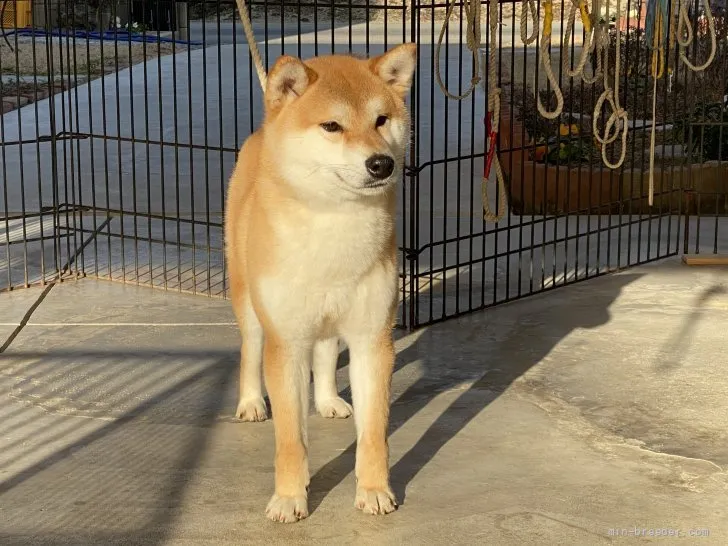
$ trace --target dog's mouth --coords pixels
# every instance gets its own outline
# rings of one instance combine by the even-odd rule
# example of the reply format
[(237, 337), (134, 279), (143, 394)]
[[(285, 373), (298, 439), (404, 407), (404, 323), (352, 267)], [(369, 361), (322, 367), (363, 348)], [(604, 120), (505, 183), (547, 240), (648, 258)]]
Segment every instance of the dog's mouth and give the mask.
[(345, 188), (356, 193), (379, 193), (382, 189), (392, 185), (392, 177), (382, 180), (370, 179), (366, 180), (364, 184), (359, 186), (353, 186), (337, 172), (334, 173)]
[(389, 185), (391, 181), (387, 180), (375, 180), (367, 182), (363, 187), (366, 189), (374, 189), (384, 187)]

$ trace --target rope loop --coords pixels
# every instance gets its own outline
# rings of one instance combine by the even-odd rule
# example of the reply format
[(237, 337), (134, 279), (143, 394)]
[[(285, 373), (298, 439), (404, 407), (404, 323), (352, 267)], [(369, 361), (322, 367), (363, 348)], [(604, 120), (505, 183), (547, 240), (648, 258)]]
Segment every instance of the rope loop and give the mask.
[(473, 59), (473, 74), (469, 88), (461, 95), (457, 95), (450, 92), (442, 80), (440, 69), (440, 52), (444, 35), (448, 27), (450, 17), (455, 6), (456, 0), (449, 0), (445, 17), (445, 21), (441, 27), (435, 50), (434, 64), (436, 81), (444, 94), (450, 99), (459, 100), (463, 100), (473, 93), (475, 89), (481, 80), (480, 71), (479, 49), (481, 40), (480, 5), (480, 0), (469, 0), (464, 4), (466, 19), (466, 45)]
[(553, 14), (553, 5), (552, 0), (543, 0), (544, 16), (543, 29), (540, 40), (539, 47), (539, 56), (543, 65), (544, 71), (550, 84), (553, 88), (557, 103), (556, 108), (552, 111), (548, 111), (543, 104), (539, 93), (536, 93), (537, 97), (537, 108), (542, 117), (552, 120), (558, 118), (561, 114), (563, 110), (564, 100), (558, 81), (553, 71), (549, 48), (552, 34)]

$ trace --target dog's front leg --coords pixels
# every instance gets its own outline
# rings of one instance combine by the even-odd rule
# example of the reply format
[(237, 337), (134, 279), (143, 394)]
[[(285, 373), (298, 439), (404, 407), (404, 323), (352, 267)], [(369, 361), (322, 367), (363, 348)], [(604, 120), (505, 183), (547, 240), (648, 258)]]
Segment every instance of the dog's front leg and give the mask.
[(298, 521), (308, 516), (307, 498), (307, 489), (309, 482), (307, 427), (308, 401), (308, 389), (310, 370), (311, 347), (305, 344), (287, 342), (274, 335), (269, 336), (266, 331), (264, 355), (264, 369), (266, 385), (270, 397), (275, 435), (275, 492), (266, 509), (267, 516), (272, 520), (286, 523)]
[(355, 506), (366, 513), (375, 514), (386, 514), (395, 511), (397, 504), (389, 483), (389, 457), (387, 437), (391, 382), (395, 355), (391, 330), (387, 329), (372, 335), (359, 335), (348, 339), (351, 358), (350, 369), (350, 378), (357, 435), (356, 468), (357, 487), (355, 501)]

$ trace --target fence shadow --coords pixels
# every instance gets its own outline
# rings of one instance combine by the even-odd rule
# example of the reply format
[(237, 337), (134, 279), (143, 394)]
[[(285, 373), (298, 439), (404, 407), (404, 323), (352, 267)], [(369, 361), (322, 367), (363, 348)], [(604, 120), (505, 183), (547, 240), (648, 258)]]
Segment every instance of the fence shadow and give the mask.
[[(459, 386), (469, 385), (434, 421), (422, 435), (391, 468), (391, 482), (399, 503), (405, 504), (409, 484), (439, 451), (518, 378), (538, 363), (563, 339), (575, 330), (596, 328), (610, 321), (609, 308), (625, 287), (640, 278), (643, 274), (621, 274), (593, 280), (588, 288), (583, 285), (553, 295), (535, 296), (527, 302), (513, 304), (507, 309), (495, 309), (474, 314), (421, 330), (412, 344), (397, 355), (395, 374), (416, 361), (421, 362), (421, 375), (392, 402), (390, 417), (390, 436), (430, 403), (439, 394)], [(354, 468), (356, 446), (353, 442), (347, 449), (320, 469), (311, 479), (309, 508), (314, 511), (323, 500)], [(350, 396), (348, 387), (341, 394), (345, 397)]]
[[(178, 516), (191, 470), (199, 466), (212, 426), (223, 406), (221, 393), (236, 375), (237, 355), (216, 351), (183, 351), (164, 354), (162, 350), (25, 352), (21, 350), (3, 354), (4, 364), (0, 371), (0, 396), (16, 401), (0, 409), (0, 503), (3, 507), (0, 543), (5, 544), (131, 544), (164, 544)], [(135, 365), (153, 359), (155, 367)], [(68, 415), (81, 416), (87, 419), (67, 419)], [(109, 397), (112, 402), (99, 411)]]

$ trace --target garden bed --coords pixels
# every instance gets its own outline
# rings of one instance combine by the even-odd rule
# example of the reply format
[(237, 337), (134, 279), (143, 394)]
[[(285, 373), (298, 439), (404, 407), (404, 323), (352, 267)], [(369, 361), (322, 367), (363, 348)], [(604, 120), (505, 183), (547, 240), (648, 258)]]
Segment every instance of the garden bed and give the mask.
[(568, 162), (564, 164), (537, 161), (533, 155), (538, 149), (519, 120), (511, 124), (507, 110), (502, 117), (500, 128), (500, 148), (505, 151), (500, 154), (500, 160), (509, 188), (511, 211), (518, 215), (546, 214), (550, 215), (577, 214), (624, 214), (677, 213), (728, 214), (726, 198), (728, 191), (728, 163), (713, 160), (689, 165), (684, 157), (656, 158), (654, 176), (654, 199), (651, 208), (648, 202), (649, 181), (648, 158), (645, 149), (633, 154), (633, 149), (628, 148), (628, 160), (622, 168), (613, 170), (603, 165), (600, 153), (591, 153), (588, 161)]

